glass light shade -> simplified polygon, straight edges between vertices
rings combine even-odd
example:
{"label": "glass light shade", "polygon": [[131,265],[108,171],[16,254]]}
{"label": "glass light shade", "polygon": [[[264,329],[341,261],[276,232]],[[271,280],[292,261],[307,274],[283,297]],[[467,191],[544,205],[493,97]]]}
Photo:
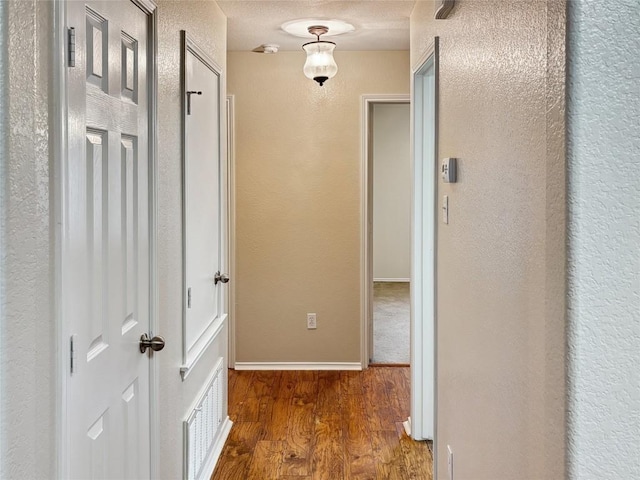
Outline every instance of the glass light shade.
{"label": "glass light shade", "polygon": [[335,43],[326,41],[316,41],[304,44],[303,48],[307,54],[307,56],[303,71],[307,78],[315,80],[322,86],[325,81],[335,76],[338,70],[337,65],[333,57],[333,52],[335,48]]}

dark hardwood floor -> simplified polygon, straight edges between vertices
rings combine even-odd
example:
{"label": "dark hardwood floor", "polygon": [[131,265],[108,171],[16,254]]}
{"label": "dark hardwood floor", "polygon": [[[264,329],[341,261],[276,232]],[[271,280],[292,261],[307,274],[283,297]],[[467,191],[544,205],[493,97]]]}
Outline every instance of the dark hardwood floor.
{"label": "dark hardwood floor", "polygon": [[414,442],[404,432],[402,422],[408,418],[410,397],[409,369],[405,367],[372,367],[365,371],[229,371],[229,415],[234,424],[211,480],[302,480],[403,479],[430,480],[432,476],[432,456],[430,442]]}

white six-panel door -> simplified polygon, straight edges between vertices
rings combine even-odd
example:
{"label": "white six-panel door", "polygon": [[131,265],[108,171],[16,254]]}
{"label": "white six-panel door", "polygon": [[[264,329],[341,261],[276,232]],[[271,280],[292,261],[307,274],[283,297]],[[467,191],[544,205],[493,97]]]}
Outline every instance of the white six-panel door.
{"label": "white six-panel door", "polygon": [[150,330],[150,180],[148,78],[148,16],[130,1],[72,1],[67,3],[67,26],[74,28],[76,39],[75,66],[67,68],[68,126],[68,156],[63,169],[62,308],[65,331],[73,341],[73,368],[66,383],[66,423],[68,443],[62,451],[66,452],[70,478],[95,479],[101,478],[140,479],[150,477],[149,353],[142,354],[139,349],[140,336]]}

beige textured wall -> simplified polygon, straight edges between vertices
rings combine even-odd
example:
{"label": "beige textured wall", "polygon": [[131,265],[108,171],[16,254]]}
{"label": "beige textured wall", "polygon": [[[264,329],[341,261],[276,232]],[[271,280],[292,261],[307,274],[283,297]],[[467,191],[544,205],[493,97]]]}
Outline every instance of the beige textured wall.
{"label": "beige textured wall", "polygon": [[439,157],[459,157],[459,184],[438,184],[438,197],[449,195],[450,225],[438,224],[437,367],[437,478],[447,479],[446,445],[453,448],[456,480],[564,479],[564,344],[565,186],[564,169],[564,1],[469,1],[461,0],[447,20],[433,21],[434,2],[419,1],[411,17],[412,61],[416,63],[436,35],[440,37]]}
{"label": "beige textured wall", "polygon": [[160,462],[159,477],[169,479],[182,478],[182,422],[190,411],[204,383],[209,377],[220,354],[226,350],[226,342],[213,342],[185,381],[181,380],[179,369],[182,362],[182,221],[181,118],[180,69],[180,30],[186,30],[191,37],[223,70],[222,85],[224,90],[224,74],[226,62],[226,18],[214,1],[167,1],[159,0],[158,5],[158,101],[159,150],[158,157],[158,223],[159,333],[167,338],[167,347],[156,357],[160,363],[159,380]]}
{"label": "beige textured wall", "polygon": [[[244,362],[360,362],[360,114],[362,94],[409,93],[409,52],[336,52],[339,73],[322,87],[303,76],[304,52],[281,52],[276,55],[230,52],[228,56],[228,92],[235,95],[236,251],[236,361]],[[306,329],[306,312],[317,312],[318,329],[314,331]]]}

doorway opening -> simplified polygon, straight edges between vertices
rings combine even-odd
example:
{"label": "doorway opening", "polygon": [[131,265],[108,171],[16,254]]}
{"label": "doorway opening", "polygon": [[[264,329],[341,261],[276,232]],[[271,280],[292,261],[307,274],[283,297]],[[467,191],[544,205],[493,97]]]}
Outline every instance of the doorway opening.
{"label": "doorway opening", "polygon": [[395,364],[408,365],[410,361],[410,287],[411,265],[411,186],[410,127],[410,106],[408,101],[399,103],[372,103],[370,115],[371,123],[370,176],[372,188],[371,197],[372,227],[371,238],[373,307],[372,312],[372,349],[369,354],[372,364]]}
{"label": "doorway opening", "polygon": [[408,103],[411,99],[410,116],[411,201],[410,308],[410,417],[404,424],[406,430],[414,440],[434,440],[436,411],[436,311],[435,304],[436,278],[437,160],[438,50],[439,42],[437,36],[413,69],[411,95],[362,95],[362,154],[361,269],[361,361],[363,370],[369,366],[375,356],[373,317],[374,309],[373,212],[372,135],[373,125],[372,114],[374,105],[384,103]]}
{"label": "doorway opening", "polygon": [[[403,329],[394,324],[394,313],[408,313],[410,303],[406,304],[403,295],[396,291],[407,287],[410,282],[410,268],[406,272],[405,259],[399,261],[385,258],[385,251],[394,250],[394,246],[406,244],[399,253],[407,257],[411,266],[410,235],[409,242],[394,241],[392,220],[386,224],[380,218],[392,216],[404,202],[393,198],[394,189],[387,188],[389,183],[404,184],[405,194],[411,192],[410,119],[410,96],[405,94],[391,95],[363,95],[361,115],[362,126],[361,211],[361,311],[362,315],[361,360],[363,370],[372,364],[408,364],[410,348],[406,341],[411,338],[409,324]],[[393,149],[406,141],[408,171],[400,175],[395,172],[397,156]],[[384,317],[386,325],[376,329],[373,316]],[[376,349],[387,358],[401,358],[401,362],[390,360],[379,361],[376,357]],[[404,131],[392,122],[401,116],[407,126]],[[374,238],[374,225],[378,213],[378,242]],[[410,221],[411,212],[410,195],[405,214]],[[384,132],[383,128],[392,125],[395,135]],[[376,130],[382,134],[383,140],[374,141]],[[376,189],[375,166],[378,160],[378,187]],[[374,249],[378,246],[379,260],[374,262]],[[394,182],[387,182],[389,175],[394,177]],[[375,213],[374,202],[380,207]],[[381,194],[375,202],[376,192]],[[406,108],[407,118],[402,116]],[[374,301],[377,292],[379,301]],[[403,301],[397,301],[396,297],[401,297]],[[374,288],[376,278],[378,286]],[[396,357],[390,356],[397,353]]]}

